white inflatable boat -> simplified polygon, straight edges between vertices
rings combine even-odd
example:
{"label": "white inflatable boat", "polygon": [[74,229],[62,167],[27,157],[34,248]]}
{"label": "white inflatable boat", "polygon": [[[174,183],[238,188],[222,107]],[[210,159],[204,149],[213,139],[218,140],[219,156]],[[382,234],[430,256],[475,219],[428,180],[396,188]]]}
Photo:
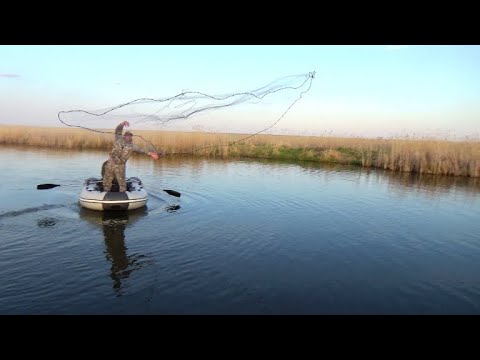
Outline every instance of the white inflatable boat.
{"label": "white inflatable boat", "polygon": [[80,205],[88,209],[101,211],[110,210],[131,210],[140,208],[146,205],[148,198],[148,193],[144,188],[140,179],[136,177],[131,177],[126,179],[127,187],[127,191],[123,192],[118,192],[118,184],[113,183],[111,191],[107,192],[103,190],[103,183],[102,179],[93,178],[89,178],[84,182],[80,196]]}

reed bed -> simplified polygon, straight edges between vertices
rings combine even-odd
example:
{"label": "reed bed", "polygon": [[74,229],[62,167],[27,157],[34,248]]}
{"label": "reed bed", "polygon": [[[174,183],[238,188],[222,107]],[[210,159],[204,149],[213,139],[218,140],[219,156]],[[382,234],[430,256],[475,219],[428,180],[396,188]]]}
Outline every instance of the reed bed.
{"label": "reed bed", "polygon": [[[378,139],[273,135],[258,135],[243,141],[237,142],[248,135],[242,134],[228,134],[193,132],[149,131],[135,130],[133,135],[140,135],[154,145],[158,151],[167,154],[188,154],[194,156],[230,158],[243,157],[303,161],[310,161],[349,164],[395,171],[426,174],[480,177],[480,140],[456,141],[425,139]],[[95,149],[109,151],[113,144],[113,133],[102,134],[75,128],[33,127],[0,125],[0,145],[28,146],[73,149]],[[140,139],[134,137],[134,142],[141,146],[146,144]]]}

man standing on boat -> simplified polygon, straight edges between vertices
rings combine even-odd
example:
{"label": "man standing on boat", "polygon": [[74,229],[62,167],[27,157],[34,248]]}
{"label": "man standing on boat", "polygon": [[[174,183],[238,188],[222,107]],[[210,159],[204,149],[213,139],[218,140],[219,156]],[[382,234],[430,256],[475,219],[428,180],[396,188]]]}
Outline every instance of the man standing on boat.
{"label": "man standing on boat", "polygon": [[124,127],[129,127],[130,125],[128,121],[124,121],[118,125],[115,130],[115,142],[114,144],[108,160],[102,165],[102,172],[104,191],[110,191],[112,186],[113,179],[116,178],[119,185],[119,191],[124,192],[127,190],[125,177],[126,171],[126,163],[133,151],[146,154],[150,156],[155,160],[157,160],[159,156],[156,152],[148,152],[132,143],[132,139],[133,135],[130,131],[126,131],[122,137],[122,132]]}

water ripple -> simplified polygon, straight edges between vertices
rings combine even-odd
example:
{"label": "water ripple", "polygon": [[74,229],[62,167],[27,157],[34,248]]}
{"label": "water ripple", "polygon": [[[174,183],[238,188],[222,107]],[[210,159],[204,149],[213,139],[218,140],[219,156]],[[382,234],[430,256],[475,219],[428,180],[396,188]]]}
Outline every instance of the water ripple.
{"label": "water ripple", "polygon": [[[173,158],[156,162],[140,157],[132,158],[127,167],[128,176],[140,176],[151,196],[147,208],[115,214],[84,210],[78,204],[79,189],[73,187],[45,192],[34,191],[33,181],[72,184],[90,176],[98,176],[105,153],[44,151],[36,155],[38,160],[29,170],[8,166],[19,183],[0,190],[6,208],[14,208],[0,214],[1,312],[7,314],[190,314],[325,314],[372,313],[415,314],[480,313],[480,264],[478,188],[458,179],[417,178],[378,171],[303,163],[293,164],[246,160],[236,161]],[[0,152],[0,161],[16,158],[15,151]],[[180,199],[169,195],[162,189],[174,189],[182,194]],[[69,171],[58,172],[58,167]]]}
{"label": "water ripple", "polygon": [[51,204],[49,205],[43,205],[35,207],[18,210],[12,211],[7,212],[0,214],[0,219],[20,216],[31,213],[48,210],[52,209],[56,209],[65,207],[67,205],[61,204],[57,205]]}

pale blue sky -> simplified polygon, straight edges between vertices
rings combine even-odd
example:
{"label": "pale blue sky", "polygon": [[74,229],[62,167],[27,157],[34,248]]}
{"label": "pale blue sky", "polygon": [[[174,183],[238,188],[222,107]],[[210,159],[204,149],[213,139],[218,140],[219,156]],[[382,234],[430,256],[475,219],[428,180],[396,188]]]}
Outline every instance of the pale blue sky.
{"label": "pale blue sky", "polygon": [[[1,45],[0,50],[0,124],[25,124],[55,126],[64,126],[57,120],[57,113],[62,110],[106,108],[142,97],[156,98],[173,96],[186,89],[212,94],[221,94],[256,89],[280,77],[316,71],[316,76],[309,91],[272,130],[297,134],[320,134],[329,132],[335,135],[374,136],[392,136],[397,134],[452,135],[459,137],[470,135],[478,136],[480,129],[480,46],[379,46],[266,45],[160,46],[79,46],[11,46]],[[244,131],[254,132],[277,119],[273,118],[251,119]],[[213,116],[202,119],[205,128],[221,129]],[[225,122],[221,130],[227,129]]]}

